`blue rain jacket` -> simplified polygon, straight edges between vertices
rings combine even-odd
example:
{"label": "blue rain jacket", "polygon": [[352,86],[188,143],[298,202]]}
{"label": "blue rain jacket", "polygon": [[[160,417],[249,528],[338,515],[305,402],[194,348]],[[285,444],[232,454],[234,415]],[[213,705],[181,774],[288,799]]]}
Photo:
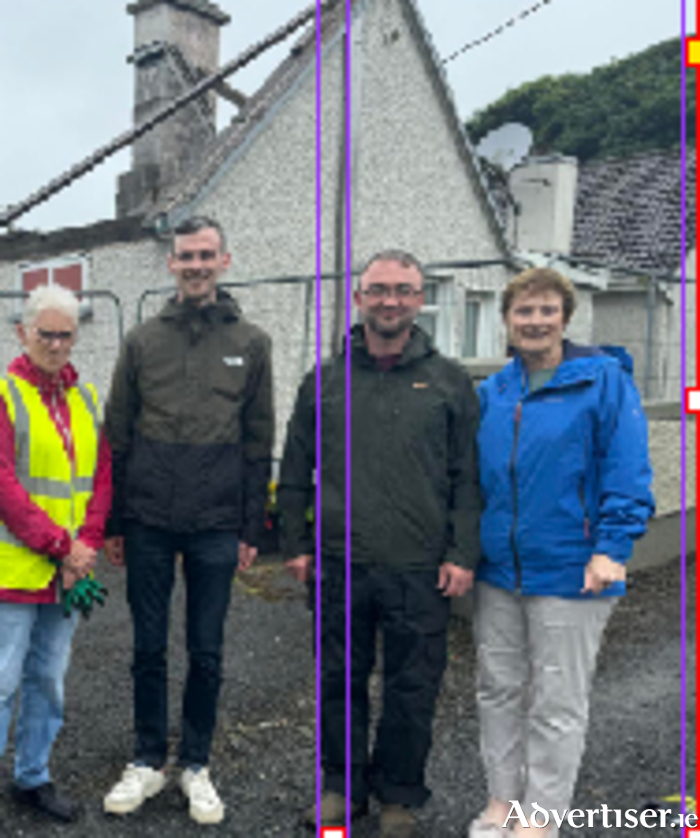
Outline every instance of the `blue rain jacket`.
{"label": "blue rain jacket", "polygon": [[[632,555],[632,541],[645,533],[647,520],[654,512],[647,438],[647,424],[631,374],[631,358],[615,347],[615,358],[600,349],[580,346],[564,341],[564,359],[547,385],[531,393],[525,368],[518,356],[480,386],[481,422],[479,433],[480,476],[484,507],[481,522],[481,557],[476,577],[498,587],[528,595],[583,596],[584,569],[594,553],[603,553],[622,563]],[[610,585],[600,596],[624,594],[624,582]]]}

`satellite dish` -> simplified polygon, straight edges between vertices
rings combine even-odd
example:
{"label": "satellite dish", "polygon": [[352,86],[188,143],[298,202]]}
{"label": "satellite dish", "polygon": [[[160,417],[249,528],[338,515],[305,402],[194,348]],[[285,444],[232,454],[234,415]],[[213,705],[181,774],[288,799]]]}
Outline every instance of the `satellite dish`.
{"label": "satellite dish", "polygon": [[528,156],[533,140],[533,135],[529,128],[519,123],[507,123],[491,131],[481,140],[476,148],[478,155],[507,172]]}

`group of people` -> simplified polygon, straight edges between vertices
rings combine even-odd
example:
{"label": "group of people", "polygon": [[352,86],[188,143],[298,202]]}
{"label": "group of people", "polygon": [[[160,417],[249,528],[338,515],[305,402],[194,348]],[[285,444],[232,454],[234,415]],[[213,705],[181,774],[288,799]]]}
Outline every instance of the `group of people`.
{"label": "group of people", "polygon": [[[449,602],[473,588],[481,749],[490,800],[469,826],[469,838],[526,835],[536,808],[564,810],[570,802],[584,746],[591,681],[605,623],[625,587],[625,564],[654,509],[644,416],[624,353],[572,344],[563,337],[576,305],[572,283],[551,269],[531,269],[510,280],[501,300],[511,360],[476,390],[462,365],[441,355],[416,320],[425,299],[425,276],[419,261],[402,250],[385,250],[364,266],[353,298],[359,317],[341,354],[305,376],[286,434],[278,492],[285,563],[295,578],[310,585],[320,575],[322,797],[302,815],[307,827],[340,826],[367,813],[371,795],[381,803],[380,838],[413,838],[420,833],[415,812],[430,796],[425,777],[434,712],[446,663]],[[237,304],[217,283],[230,264],[223,231],[214,219],[194,216],[175,229],[168,265],[177,289],[160,313],[129,333],[114,372],[103,424],[94,386],[82,384],[69,360],[78,330],[78,301],[56,285],[36,289],[28,298],[18,332],[24,350],[0,381],[0,754],[4,751],[18,698],[13,795],[17,803],[66,822],[77,818],[77,806],[51,783],[48,758],[63,718],[63,686],[78,616],[65,608],[67,592],[92,573],[100,547],[113,565],[125,566],[133,639],[134,756],[104,800],[104,811],[118,816],[133,812],[165,787],[168,775],[167,647],[169,606],[179,553],[186,587],[187,669],[178,755],[179,783],[195,822],[220,823],[225,809],[208,770],[221,679],[223,633],[234,573],[253,564],[263,527],[274,427],[269,336],[244,318]],[[372,738],[368,681],[376,664],[378,633],[382,635],[382,709]],[[350,649],[350,708],[346,707],[346,639]],[[346,753],[346,715],[351,719],[350,753]],[[515,800],[525,817],[509,818]],[[346,450],[346,418],[350,419],[350,451]],[[346,771],[350,771],[351,795],[346,801]]]}

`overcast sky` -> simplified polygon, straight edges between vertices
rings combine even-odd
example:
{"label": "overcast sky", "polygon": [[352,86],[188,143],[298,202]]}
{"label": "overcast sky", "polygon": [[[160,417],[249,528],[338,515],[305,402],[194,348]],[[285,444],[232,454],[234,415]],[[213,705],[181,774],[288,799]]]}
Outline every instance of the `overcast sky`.
{"label": "overcast sky", "polygon": [[[19,201],[132,125],[132,67],[125,62],[133,46],[133,18],[126,13],[126,0],[0,0],[0,115],[0,207]],[[631,54],[680,33],[682,0],[553,0],[494,39],[448,63],[448,75],[460,114],[465,118],[520,83],[548,74],[583,71]],[[124,150],[64,192],[19,220],[18,227],[49,229],[113,217],[116,176],[129,168],[129,152]],[[535,0],[416,0],[440,54],[446,56],[535,4]],[[217,0],[233,21],[223,29],[221,58],[224,63],[308,6],[311,0]],[[250,93],[281,58],[280,51],[263,59],[229,82]],[[689,32],[694,32],[693,2],[686,0]]]}

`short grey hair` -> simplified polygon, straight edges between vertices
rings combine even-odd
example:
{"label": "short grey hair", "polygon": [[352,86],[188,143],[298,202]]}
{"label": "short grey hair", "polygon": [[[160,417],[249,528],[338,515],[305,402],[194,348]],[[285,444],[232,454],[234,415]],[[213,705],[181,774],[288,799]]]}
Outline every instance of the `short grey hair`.
{"label": "short grey hair", "polygon": [[79,301],[71,291],[59,285],[40,285],[31,291],[24,305],[22,320],[24,327],[32,326],[42,311],[49,310],[59,311],[70,318],[77,327],[79,320]]}

